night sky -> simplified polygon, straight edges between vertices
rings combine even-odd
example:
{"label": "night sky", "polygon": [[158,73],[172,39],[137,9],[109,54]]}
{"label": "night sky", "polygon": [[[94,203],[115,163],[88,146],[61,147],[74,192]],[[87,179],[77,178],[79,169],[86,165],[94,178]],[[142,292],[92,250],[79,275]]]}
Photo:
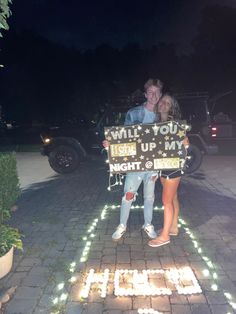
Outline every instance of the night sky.
{"label": "night sky", "polygon": [[236,7],[236,2],[233,0],[175,0],[150,0],[146,1],[120,0],[85,1],[71,0],[22,0],[20,1],[15,1],[12,9],[13,15],[10,21],[10,26],[14,29],[20,30],[25,29],[29,29],[53,41],[55,41],[67,46],[74,46],[82,50],[92,49],[103,43],[107,43],[114,47],[120,48],[130,42],[137,42],[143,47],[147,47],[157,44],[161,41],[167,43],[172,42],[176,44],[178,54],[188,54],[191,50],[191,41],[196,34],[202,8],[209,4],[219,4],[234,7]]}
{"label": "night sky", "polygon": [[22,107],[27,111],[29,119],[52,119],[57,114],[59,119],[66,114],[87,112],[89,107],[95,112],[103,105],[117,99],[122,95],[129,95],[138,89],[142,90],[144,81],[151,77],[159,77],[164,83],[166,91],[178,92],[207,91],[210,96],[232,91],[222,102],[219,107],[215,106],[216,111],[224,111],[236,120],[236,89],[235,85],[236,77],[236,0],[150,0],[146,1],[120,0],[92,0],[88,1],[72,0],[13,0],[12,15],[8,21],[10,29],[3,33],[3,37],[0,41],[0,63],[5,65],[0,72],[0,84],[2,88],[1,101],[8,116],[22,121],[25,117]]}

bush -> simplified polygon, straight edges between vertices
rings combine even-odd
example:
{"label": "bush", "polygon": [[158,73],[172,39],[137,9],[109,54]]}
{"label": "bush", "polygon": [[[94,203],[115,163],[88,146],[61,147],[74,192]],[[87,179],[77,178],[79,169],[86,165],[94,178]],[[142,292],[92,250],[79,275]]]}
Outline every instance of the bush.
{"label": "bush", "polygon": [[22,247],[21,236],[17,229],[16,229],[4,224],[11,216],[11,209],[20,194],[19,180],[17,175],[16,160],[14,154],[6,154],[0,153],[0,256],[1,256],[8,252],[11,247],[13,246],[21,249]]}
{"label": "bush", "polygon": [[13,247],[15,247],[19,249],[22,249],[22,246],[21,235],[18,230],[7,225],[1,225],[0,228],[0,257],[4,255]]}

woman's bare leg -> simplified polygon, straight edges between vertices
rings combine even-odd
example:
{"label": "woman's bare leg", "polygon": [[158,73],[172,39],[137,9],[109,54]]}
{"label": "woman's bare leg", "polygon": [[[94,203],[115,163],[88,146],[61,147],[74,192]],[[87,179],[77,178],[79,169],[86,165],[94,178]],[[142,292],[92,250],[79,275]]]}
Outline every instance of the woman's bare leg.
{"label": "woman's bare leg", "polygon": [[170,229],[170,233],[171,232],[175,234],[178,234],[178,220],[180,208],[178,197],[178,193],[176,193],[173,200],[174,213],[173,218],[172,225]]}
{"label": "woman's bare leg", "polygon": [[[177,191],[180,180],[180,177],[176,177],[178,178],[168,179],[161,178],[162,186],[163,184],[162,200],[164,207],[164,225],[162,230],[159,236],[155,239],[149,242],[155,243],[153,244],[160,242],[158,241],[162,241],[164,242],[169,240],[170,238],[169,234],[173,223],[173,220],[176,219],[174,212],[174,199],[177,194]],[[178,208],[177,206],[177,210],[178,212]],[[176,203],[176,198],[175,201]]]}
{"label": "woman's bare leg", "polygon": [[[178,234],[178,220],[180,208],[178,197],[178,195],[177,190],[175,196],[174,194],[173,203],[173,221],[170,230],[170,232],[177,234]],[[163,187],[166,181],[167,180],[174,180],[172,179],[166,179],[162,177],[161,178],[161,182]],[[178,185],[177,188],[178,190]],[[179,186],[179,183],[178,184]]]}

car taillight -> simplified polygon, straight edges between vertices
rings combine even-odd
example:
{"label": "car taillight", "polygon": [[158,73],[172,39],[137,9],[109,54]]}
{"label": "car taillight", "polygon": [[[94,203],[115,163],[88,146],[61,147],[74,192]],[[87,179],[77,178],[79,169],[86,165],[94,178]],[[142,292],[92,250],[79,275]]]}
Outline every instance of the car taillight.
{"label": "car taillight", "polygon": [[212,137],[216,137],[217,135],[217,127],[211,127],[211,135]]}

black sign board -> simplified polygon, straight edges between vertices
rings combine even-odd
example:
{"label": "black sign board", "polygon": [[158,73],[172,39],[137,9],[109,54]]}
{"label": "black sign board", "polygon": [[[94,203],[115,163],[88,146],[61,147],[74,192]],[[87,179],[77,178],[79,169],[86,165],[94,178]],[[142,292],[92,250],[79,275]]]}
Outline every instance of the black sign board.
{"label": "black sign board", "polygon": [[114,126],[105,128],[105,137],[109,142],[108,155],[110,171],[112,173],[117,173],[139,171],[149,171],[180,169],[184,167],[186,155],[186,151],[182,142],[186,135],[184,122],[169,121],[167,122],[161,123],[126,126]]}

